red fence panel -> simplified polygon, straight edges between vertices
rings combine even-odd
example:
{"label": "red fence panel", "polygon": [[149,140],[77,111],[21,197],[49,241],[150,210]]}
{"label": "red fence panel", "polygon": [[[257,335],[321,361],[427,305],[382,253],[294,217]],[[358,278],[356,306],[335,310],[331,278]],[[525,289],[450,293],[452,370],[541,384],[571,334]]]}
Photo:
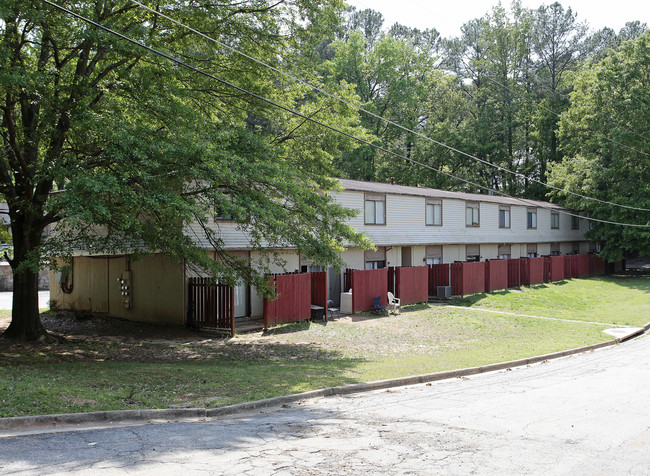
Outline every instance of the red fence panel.
{"label": "red fence panel", "polygon": [[264,322],[265,328],[279,324],[301,321],[311,317],[311,298],[312,294],[311,283],[311,273],[277,275],[271,278],[275,285],[276,291],[276,299],[272,301],[264,299]]}
{"label": "red fence panel", "polygon": [[429,295],[436,296],[437,294],[437,286],[449,286],[449,280],[450,268],[449,264],[435,264],[428,266],[429,270],[428,275],[428,291]]}
{"label": "red fence panel", "polygon": [[485,292],[485,273],[486,267],[485,262],[469,262],[467,263],[463,263],[464,270],[463,275],[463,294],[470,294]]}
{"label": "red fence panel", "polygon": [[328,275],[326,270],[321,272],[311,272],[311,304],[312,304],[324,307],[324,315],[327,316],[328,308]]}
{"label": "red fence panel", "polygon": [[387,268],[373,270],[351,270],[351,277],[352,299],[352,313],[371,310],[373,309],[373,299],[379,295],[381,305],[387,306]]}
{"label": "red fence panel", "polygon": [[550,256],[544,256],[542,257],[543,261],[543,282],[546,283],[550,282]]}
{"label": "red fence panel", "polygon": [[589,275],[589,255],[577,255],[577,277],[579,278],[584,277]]}
{"label": "red fence panel", "polygon": [[429,270],[427,266],[421,266],[417,267],[400,267],[396,269],[397,293],[393,293],[400,299],[400,304],[404,305],[424,302],[428,302],[428,272]]}
{"label": "red fence panel", "polygon": [[230,331],[233,336],[235,332],[234,327],[234,288],[226,285],[214,282],[211,278],[189,278],[188,287],[188,325],[201,328],[213,328]]}
{"label": "red fence panel", "polygon": [[565,278],[575,278],[578,276],[577,255],[565,255]]}
{"label": "red fence panel", "polygon": [[550,281],[554,282],[561,281],[565,279],[565,256],[550,256]]}
{"label": "red fence panel", "polygon": [[463,295],[463,272],[464,270],[462,262],[455,262],[451,264],[451,277],[452,295]]}
{"label": "red fence panel", "polygon": [[508,286],[508,265],[507,260],[489,260],[485,262],[486,264],[485,275],[486,279],[485,290],[489,292],[501,289],[506,289]]}
{"label": "red fence panel", "polygon": [[530,285],[539,284],[543,283],[544,279],[544,257],[538,257],[536,258],[527,258],[528,262],[529,281],[528,284]]}
{"label": "red fence panel", "polygon": [[509,259],[505,261],[507,261],[508,265],[508,288],[518,287],[521,285],[520,266],[520,259]]}
{"label": "red fence panel", "polygon": [[485,262],[454,262],[451,267],[452,290],[452,294],[457,295],[461,295],[479,293],[485,291]]}

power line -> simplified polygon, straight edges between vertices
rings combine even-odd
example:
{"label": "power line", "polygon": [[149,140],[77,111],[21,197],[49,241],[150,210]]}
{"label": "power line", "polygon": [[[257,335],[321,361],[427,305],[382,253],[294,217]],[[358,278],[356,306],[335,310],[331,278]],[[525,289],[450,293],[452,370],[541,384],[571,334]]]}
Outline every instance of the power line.
{"label": "power line", "polygon": [[375,148],[396,157],[426,168],[435,172],[476,187],[520,202],[530,206],[552,210],[566,215],[579,217],[589,221],[594,221],[608,224],[641,228],[650,228],[650,225],[644,225],[616,222],[589,217],[585,217],[562,209],[558,209],[525,199],[514,197],[504,193],[437,169],[377,145],[317,120],[313,118],[245,89],[169,55],[109,28],[48,0],[41,0],[45,3],[72,16],[146,50],[194,72],[202,75],[280,109],[356,141]]}
{"label": "power line", "polygon": [[252,61],[270,69],[277,73],[282,75],[311,88],[327,96],[386,123],[402,130],[413,134],[437,145],[499,170],[513,175],[522,179],[537,183],[550,189],[600,203],[632,210],[650,212],[648,208],[634,207],[592,197],[560,188],[512,170],[508,169],[455,148],[402,125],[365,109],[291,74],[281,70],[263,61],[253,57],[239,50],[176,20],[165,14],[149,7],[136,0],[129,0],[154,14],[159,15],[175,24],[184,28],[206,39],[232,51]]}

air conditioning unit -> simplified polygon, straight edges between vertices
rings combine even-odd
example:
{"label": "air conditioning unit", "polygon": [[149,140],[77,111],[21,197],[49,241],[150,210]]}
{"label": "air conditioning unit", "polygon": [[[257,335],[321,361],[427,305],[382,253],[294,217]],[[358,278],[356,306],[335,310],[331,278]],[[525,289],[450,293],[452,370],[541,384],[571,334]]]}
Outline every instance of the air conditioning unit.
{"label": "air conditioning unit", "polygon": [[451,286],[438,286],[437,289],[437,297],[439,298],[443,298],[450,299],[452,295],[452,291]]}

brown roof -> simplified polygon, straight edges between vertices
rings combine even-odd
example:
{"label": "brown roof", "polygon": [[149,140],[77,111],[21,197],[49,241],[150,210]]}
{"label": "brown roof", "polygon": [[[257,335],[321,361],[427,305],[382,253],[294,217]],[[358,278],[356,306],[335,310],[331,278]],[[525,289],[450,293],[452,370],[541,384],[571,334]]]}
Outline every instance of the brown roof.
{"label": "brown roof", "polygon": [[338,179],[345,190],[396,195],[405,195],[438,198],[442,198],[493,203],[508,205],[533,206],[548,208],[562,209],[563,207],[548,202],[519,198],[501,196],[460,192],[454,192],[423,187],[406,186],[387,183],[369,182],[346,179]]}

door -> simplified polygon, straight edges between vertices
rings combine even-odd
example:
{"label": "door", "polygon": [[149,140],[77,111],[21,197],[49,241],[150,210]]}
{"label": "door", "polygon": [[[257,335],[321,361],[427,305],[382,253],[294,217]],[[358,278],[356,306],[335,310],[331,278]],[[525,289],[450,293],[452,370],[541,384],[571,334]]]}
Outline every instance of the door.
{"label": "door", "polygon": [[401,248],[402,256],[402,267],[408,267],[412,266],[411,251],[411,247],[403,247]]}
{"label": "door", "polygon": [[249,315],[249,297],[248,286],[245,284],[239,284],[234,287],[234,308],[235,318],[248,317]]}
{"label": "door", "polygon": [[340,307],[341,280],[341,273],[334,268],[329,268],[328,273],[328,299],[334,302],[334,307]]}

